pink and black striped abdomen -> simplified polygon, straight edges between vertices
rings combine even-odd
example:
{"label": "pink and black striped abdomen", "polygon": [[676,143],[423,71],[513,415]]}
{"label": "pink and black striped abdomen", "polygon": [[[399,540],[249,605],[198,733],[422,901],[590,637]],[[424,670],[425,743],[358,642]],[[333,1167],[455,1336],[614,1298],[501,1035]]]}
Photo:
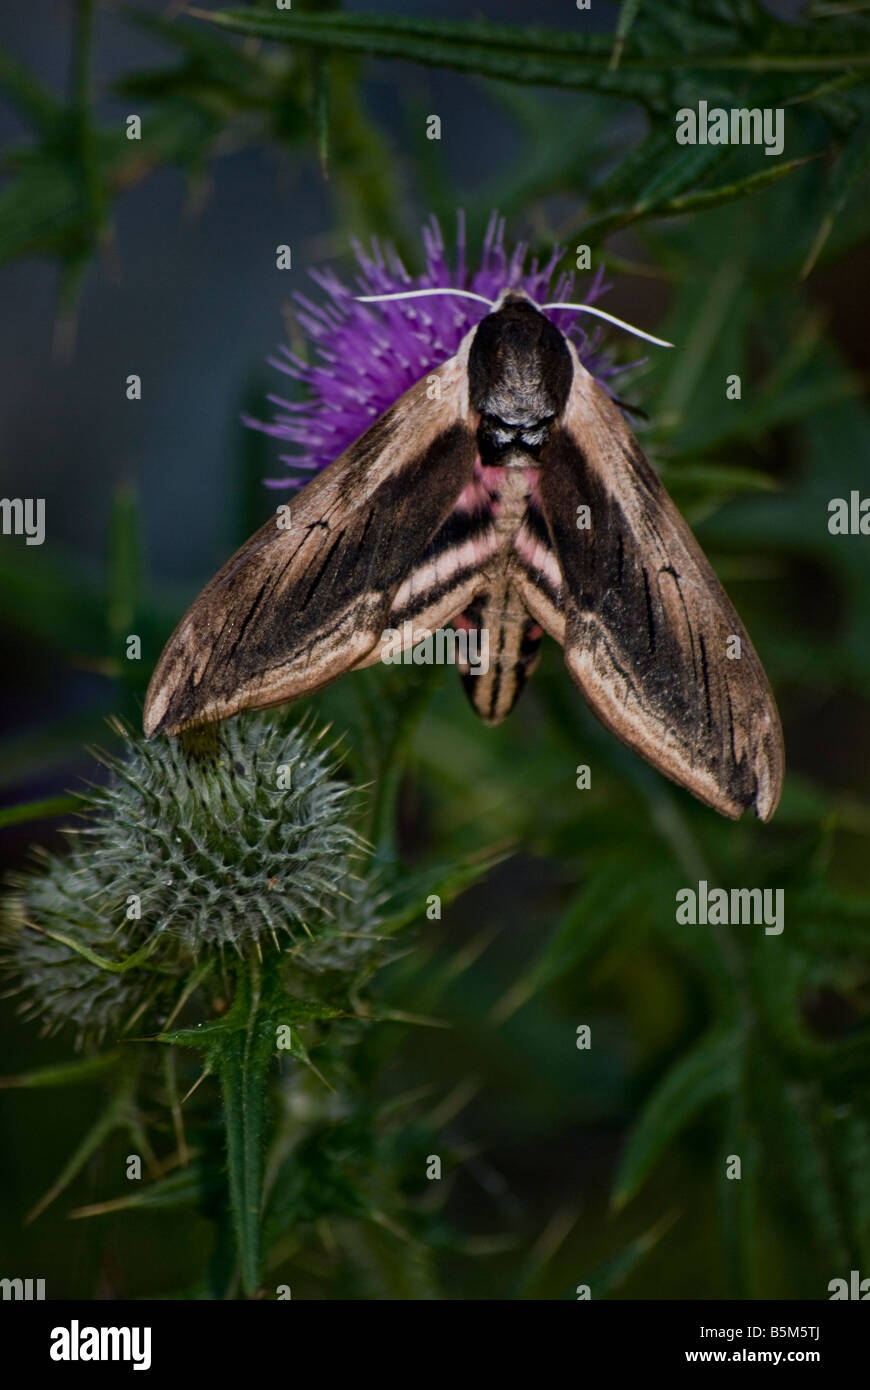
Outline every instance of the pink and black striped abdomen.
{"label": "pink and black striped abdomen", "polygon": [[486,670],[476,674],[467,668],[460,668],[464,687],[473,708],[486,724],[497,724],[510,713],[538,661],[542,627],[530,613],[520,586],[530,570],[537,574],[538,553],[526,555],[528,548],[520,544],[533,515],[542,529],[541,553],[552,559],[545,522],[536,505],[538,471],[533,458],[523,449],[509,450],[498,466],[479,466],[475,471],[489,498],[498,550],[484,568],[483,583],[472,603],[466,606],[457,625],[479,631],[478,650],[487,652]]}

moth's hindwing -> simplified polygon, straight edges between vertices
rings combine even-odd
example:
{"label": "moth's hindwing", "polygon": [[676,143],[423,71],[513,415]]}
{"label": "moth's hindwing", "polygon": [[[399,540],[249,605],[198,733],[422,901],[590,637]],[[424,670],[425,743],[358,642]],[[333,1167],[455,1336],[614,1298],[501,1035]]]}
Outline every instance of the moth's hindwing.
{"label": "moth's hindwing", "polygon": [[[275,705],[314,691],[369,657],[387,626],[392,605],[471,480],[476,452],[476,420],[467,403],[467,339],[457,355],[437,370],[441,397],[433,401],[425,379],[412,388],[290,504],[290,524],[285,528],[272,518],[233,556],[197,598],[172,635],[155,670],[146,697],[144,728],[149,737],[159,731],[174,734],[192,725],[222,719],[241,710]],[[449,600],[455,612],[468,599],[464,588]]]}
{"label": "moth's hindwing", "polygon": [[582,366],[572,348],[574,376],[567,407],[540,454],[540,502],[563,581],[558,598],[546,538],[540,538],[539,571],[527,565],[521,580],[525,603],[544,628],[563,641],[567,668],[596,715],[613,732],[659,770],[723,814],[735,818],[752,806],[767,821],[778,805],[783,777],[783,745],[778,713],[765,673],[741,622],[698,545],[643,454],[616,406]]}

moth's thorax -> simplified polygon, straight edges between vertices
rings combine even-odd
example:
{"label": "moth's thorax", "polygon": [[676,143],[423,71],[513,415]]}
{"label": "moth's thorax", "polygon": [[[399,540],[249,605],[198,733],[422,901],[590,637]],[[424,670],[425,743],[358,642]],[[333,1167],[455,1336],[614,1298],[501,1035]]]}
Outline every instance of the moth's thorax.
{"label": "moth's thorax", "polygon": [[481,461],[474,470],[478,485],[486,496],[496,532],[502,545],[511,542],[523,524],[530,497],[536,492],[539,476],[539,470],[527,452],[515,446],[507,448],[497,464],[488,465]]}
{"label": "moth's thorax", "polygon": [[478,433],[482,456],[487,460],[500,457],[507,449],[516,448],[536,456],[546,439],[551,422],[565,409],[573,375],[571,357],[563,335],[525,296],[507,296],[500,307],[480,322],[468,352],[469,402],[481,417]]}

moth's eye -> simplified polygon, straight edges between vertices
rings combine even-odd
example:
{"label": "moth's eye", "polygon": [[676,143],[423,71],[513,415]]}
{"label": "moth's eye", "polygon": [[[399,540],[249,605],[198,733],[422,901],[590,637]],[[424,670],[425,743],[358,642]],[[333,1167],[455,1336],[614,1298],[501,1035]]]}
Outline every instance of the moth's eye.
{"label": "moth's eye", "polygon": [[505,442],[512,438],[517,427],[506,422],[498,416],[491,413],[484,413],[481,420],[485,433],[497,441]]}

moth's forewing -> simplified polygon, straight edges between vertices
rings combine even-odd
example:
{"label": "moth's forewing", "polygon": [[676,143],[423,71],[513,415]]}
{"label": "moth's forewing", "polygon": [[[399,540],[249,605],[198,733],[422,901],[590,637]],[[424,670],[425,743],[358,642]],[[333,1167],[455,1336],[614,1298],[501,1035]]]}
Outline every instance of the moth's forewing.
{"label": "moth's forewing", "polygon": [[513,544],[512,572],[513,582],[528,612],[547,634],[563,645],[565,634],[565,615],[563,607],[564,579],[560,562],[555,551],[549,525],[541,507],[540,488],[536,486]]}
{"label": "moth's forewing", "polygon": [[[160,658],[147,692],[144,719],[145,734],[172,733],[249,709],[267,707],[310,693],[366,659],[381,638],[395,597],[470,482],[476,453],[475,419],[467,401],[467,339],[457,355],[401,397],[368,431],[291,502],[289,527],[285,515],[271,519],[228,561],[184,615]],[[440,394],[432,400],[431,377],[438,378]]]}
{"label": "moth's forewing", "polygon": [[[763,820],[771,818],[780,798],[784,762],[781,729],[772,691],[747,633],[703,553],[642,452],[617,407],[582,366],[573,351],[574,378],[567,408],[541,453],[540,500],[564,579],[562,600],[565,659],[571,675],[600,720],[655,767],[723,814],[735,818],[752,805]],[[547,597],[538,599],[536,617],[548,628]]]}
{"label": "moth's forewing", "polygon": [[[483,569],[496,553],[498,545],[490,497],[481,484],[478,462],[476,456],[473,473],[448,515],[417,559],[409,568],[393,597],[388,619],[389,628],[396,634],[394,649],[402,652],[415,645],[421,633],[433,632],[453,622],[473,600],[481,587]],[[375,650],[357,665],[370,665],[379,658]]]}

